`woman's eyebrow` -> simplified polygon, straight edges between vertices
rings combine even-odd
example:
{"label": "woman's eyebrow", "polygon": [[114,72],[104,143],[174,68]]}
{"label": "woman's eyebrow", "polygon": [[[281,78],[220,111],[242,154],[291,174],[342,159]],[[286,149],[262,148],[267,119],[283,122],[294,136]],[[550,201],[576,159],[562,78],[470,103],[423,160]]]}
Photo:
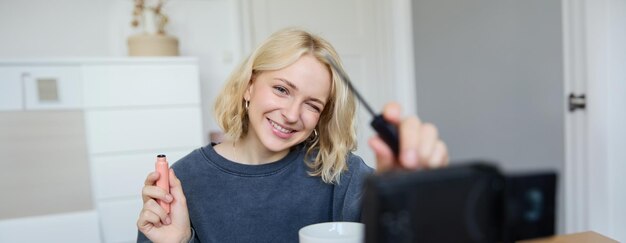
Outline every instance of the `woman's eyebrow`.
{"label": "woman's eyebrow", "polygon": [[[287,80],[283,78],[275,78],[280,81],[281,81],[296,91],[299,91],[297,86],[293,83],[288,80]],[[319,99],[314,97],[310,97],[310,100],[317,103],[322,104],[320,105],[325,106],[325,102]]]}
{"label": "woman's eyebrow", "polygon": [[314,102],[318,103],[323,106],[325,106],[325,103],[319,99],[312,97],[310,97],[310,100]]}
{"label": "woman's eyebrow", "polygon": [[299,91],[296,85],[288,80],[281,78],[276,78],[276,79],[281,81],[285,83],[287,85],[293,89],[297,91]]}

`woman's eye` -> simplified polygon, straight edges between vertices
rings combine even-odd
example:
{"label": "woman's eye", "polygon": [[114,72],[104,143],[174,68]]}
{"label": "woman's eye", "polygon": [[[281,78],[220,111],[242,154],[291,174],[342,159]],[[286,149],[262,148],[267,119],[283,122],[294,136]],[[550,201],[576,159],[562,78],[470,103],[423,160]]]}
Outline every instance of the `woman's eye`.
{"label": "woman's eye", "polygon": [[280,86],[275,86],[274,89],[278,92],[282,94],[288,94],[288,90],[284,87]]}
{"label": "woman's eye", "polygon": [[321,108],[320,108],[317,106],[313,104],[308,104],[309,107],[316,112],[319,112],[317,113],[321,112]]}

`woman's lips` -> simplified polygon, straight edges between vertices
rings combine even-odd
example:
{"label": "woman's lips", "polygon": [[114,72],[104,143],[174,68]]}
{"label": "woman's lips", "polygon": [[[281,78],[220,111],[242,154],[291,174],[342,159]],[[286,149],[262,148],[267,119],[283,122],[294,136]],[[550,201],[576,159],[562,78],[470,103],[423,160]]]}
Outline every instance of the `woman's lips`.
{"label": "woman's lips", "polygon": [[286,128],[280,125],[269,118],[267,119],[271,128],[272,128],[272,132],[277,136],[284,139],[287,139],[293,136],[293,134],[297,131],[292,129]]}

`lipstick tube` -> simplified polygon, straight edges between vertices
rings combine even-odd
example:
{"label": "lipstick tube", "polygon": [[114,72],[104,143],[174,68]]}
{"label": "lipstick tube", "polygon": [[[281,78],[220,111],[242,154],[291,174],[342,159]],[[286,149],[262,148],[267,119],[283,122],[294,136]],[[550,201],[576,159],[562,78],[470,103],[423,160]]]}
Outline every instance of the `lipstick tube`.
{"label": "lipstick tube", "polygon": [[[157,161],[156,159],[155,169],[160,175],[160,176],[156,183],[157,186],[163,189],[168,193],[170,192],[169,181],[169,166],[165,155],[161,154],[157,156]],[[165,202],[165,201],[158,199],[157,200],[161,207],[165,209],[168,214],[170,213],[170,204]]]}

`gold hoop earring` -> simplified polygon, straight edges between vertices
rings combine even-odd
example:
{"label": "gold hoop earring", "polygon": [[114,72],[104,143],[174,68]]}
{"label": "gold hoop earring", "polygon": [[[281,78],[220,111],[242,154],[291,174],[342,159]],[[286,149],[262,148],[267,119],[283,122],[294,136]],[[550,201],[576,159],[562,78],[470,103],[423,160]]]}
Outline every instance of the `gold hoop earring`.
{"label": "gold hoop earring", "polygon": [[246,112],[247,111],[249,110],[249,105],[250,101],[248,100],[246,100],[244,104]]}

